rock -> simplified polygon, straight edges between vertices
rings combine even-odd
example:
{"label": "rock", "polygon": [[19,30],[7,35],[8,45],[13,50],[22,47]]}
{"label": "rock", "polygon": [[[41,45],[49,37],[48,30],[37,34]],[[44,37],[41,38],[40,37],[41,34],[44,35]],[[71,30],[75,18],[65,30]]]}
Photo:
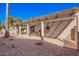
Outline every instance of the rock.
{"label": "rock", "polygon": [[16,45],[12,44],[12,48],[15,48],[15,46]]}

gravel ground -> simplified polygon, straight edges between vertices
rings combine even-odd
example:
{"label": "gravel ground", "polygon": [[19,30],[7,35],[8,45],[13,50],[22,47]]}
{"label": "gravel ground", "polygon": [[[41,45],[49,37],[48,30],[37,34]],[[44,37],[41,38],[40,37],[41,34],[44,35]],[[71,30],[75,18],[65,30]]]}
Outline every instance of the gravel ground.
{"label": "gravel ground", "polygon": [[[79,54],[79,50],[72,49],[61,47],[51,43],[45,41],[44,40],[43,45],[36,45],[35,43],[39,42],[41,40],[33,39],[19,39],[12,37],[8,38],[0,38],[0,55],[3,56],[78,56]],[[16,46],[12,47],[12,45],[13,44]]]}

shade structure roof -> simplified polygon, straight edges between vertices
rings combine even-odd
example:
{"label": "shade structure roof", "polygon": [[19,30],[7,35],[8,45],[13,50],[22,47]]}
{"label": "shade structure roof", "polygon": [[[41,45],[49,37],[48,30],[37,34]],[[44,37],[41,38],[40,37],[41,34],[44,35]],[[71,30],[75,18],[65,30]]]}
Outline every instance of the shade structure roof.
{"label": "shade structure roof", "polygon": [[[44,19],[46,19],[51,20],[64,18],[74,16],[78,11],[79,13],[79,7],[75,7],[77,8],[73,8],[66,10],[62,11],[51,14],[47,15],[48,16],[44,16],[38,17],[40,18],[36,20],[34,16],[34,18],[29,18],[32,20],[30,21],[24,22],[20,22],[19,25],[26,26],[28,22],[29,23],[32,25],[31,23],[35,22],[46,21],[48,21]],[[33,23],[33,25],[34,25],[34,24]]]}

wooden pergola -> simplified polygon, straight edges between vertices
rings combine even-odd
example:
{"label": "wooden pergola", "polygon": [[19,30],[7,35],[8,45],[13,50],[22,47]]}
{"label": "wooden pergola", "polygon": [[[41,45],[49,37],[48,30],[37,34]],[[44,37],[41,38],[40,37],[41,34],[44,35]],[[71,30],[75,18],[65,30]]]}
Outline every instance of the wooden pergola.
{"label": "wooden pergola", "polygon": [[[27,35],[26,36],[29,36],[30,33],[30,26],[34,26],[38,24],[40,25],[41,35],[42,37],[45,37],[45,34],[47,34],[45,33],[45,26],[47,22],[49,24],[49,23],[56,23],[56,22],[59,22],[56,27],[55,27],[55,24],[53,28],[55,27],[54,31],[53,31],[53,35],[55,34],[55,37],[53,36],[56,39],[56,38],[59,39],[57,38],[61,34],[62,31],[65,30],[68,25],[69,24],[72,23],[72,25],[70,27],[69,31],[70,31],[71,39],[75,39],[74,42],[76,42],[76,47],[79,48],[79,45],[78,45],[79,44],[79,39],[78,39],[79,24],[78,24],[79,23],[79,19],[78,19],[79,17],[78,16],[79,16],[79,14],[77,16],[76,13],[79,11],[79,8],[71,9],[65,11],[49,15],[47,17],[43,17],[43,19],[41,18],[38,21],[27,21],[27,22],[22,22],[18,24],[19,25],[19,34],[21,34],[21,26],[26,26]],[[65,22],[70,21],[66,24],[64,26],[62,25],[62,22],[64,24]],[[58,30],[58,29],[61,29],[60,26],[61,24],[62,30]],[[56,31],[60,31],[60,32],[55,34]],[[47,20],[44,19],[49,18]],[[64,36],[62,35],[62,39]],[[66,34],[68,34],[65,32]],[[74,21],[72,22],[72,21]],[[73,25],[73,27],[72,26]],[[52,33],[51,34],[52,35]],[[63,26],[63,27],[62,26]],[[38,27],[39,28],[39,27]],[[51,28],[50,29],[51,29]],[[51,32],[51,31],[50,31]],[[72,31],[72,32],[71,31]],[[49,35],[49,34],[48,34]],[[58,35],[58,36],[57,35]],[[64,40],[64,39],[63,40]]]}

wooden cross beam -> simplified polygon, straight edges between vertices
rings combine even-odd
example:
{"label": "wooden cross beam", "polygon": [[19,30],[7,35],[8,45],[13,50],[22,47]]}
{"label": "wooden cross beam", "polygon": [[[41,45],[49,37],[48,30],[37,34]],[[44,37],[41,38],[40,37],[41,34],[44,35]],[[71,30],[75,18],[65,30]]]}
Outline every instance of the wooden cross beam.
{"label": "wooden cross beam", "polygon": [[53,19],[50,20],[37,22],[31,22],[31,24],[37,24],[43,22],[53,22],[62,21],[71,20],[72,20],[76,17],[72,16],[74,17],[70,17],[58,19],[51,20]]}
{"label": "wooden cross beam", "polygon": [[[74,15],[73,17],[69,17],[58,19],[53,19],[45,21],[47,20],[44,21],[34,22],[26,22],[26,24],[34,24],[32,25],[37,24],[38,24],[42,22],[46,22],[45,23],[49,22],[53,22],[62,21],[72,20],[76,17]],[[18,25],[23,25],[21,24],[20,24]]]}

